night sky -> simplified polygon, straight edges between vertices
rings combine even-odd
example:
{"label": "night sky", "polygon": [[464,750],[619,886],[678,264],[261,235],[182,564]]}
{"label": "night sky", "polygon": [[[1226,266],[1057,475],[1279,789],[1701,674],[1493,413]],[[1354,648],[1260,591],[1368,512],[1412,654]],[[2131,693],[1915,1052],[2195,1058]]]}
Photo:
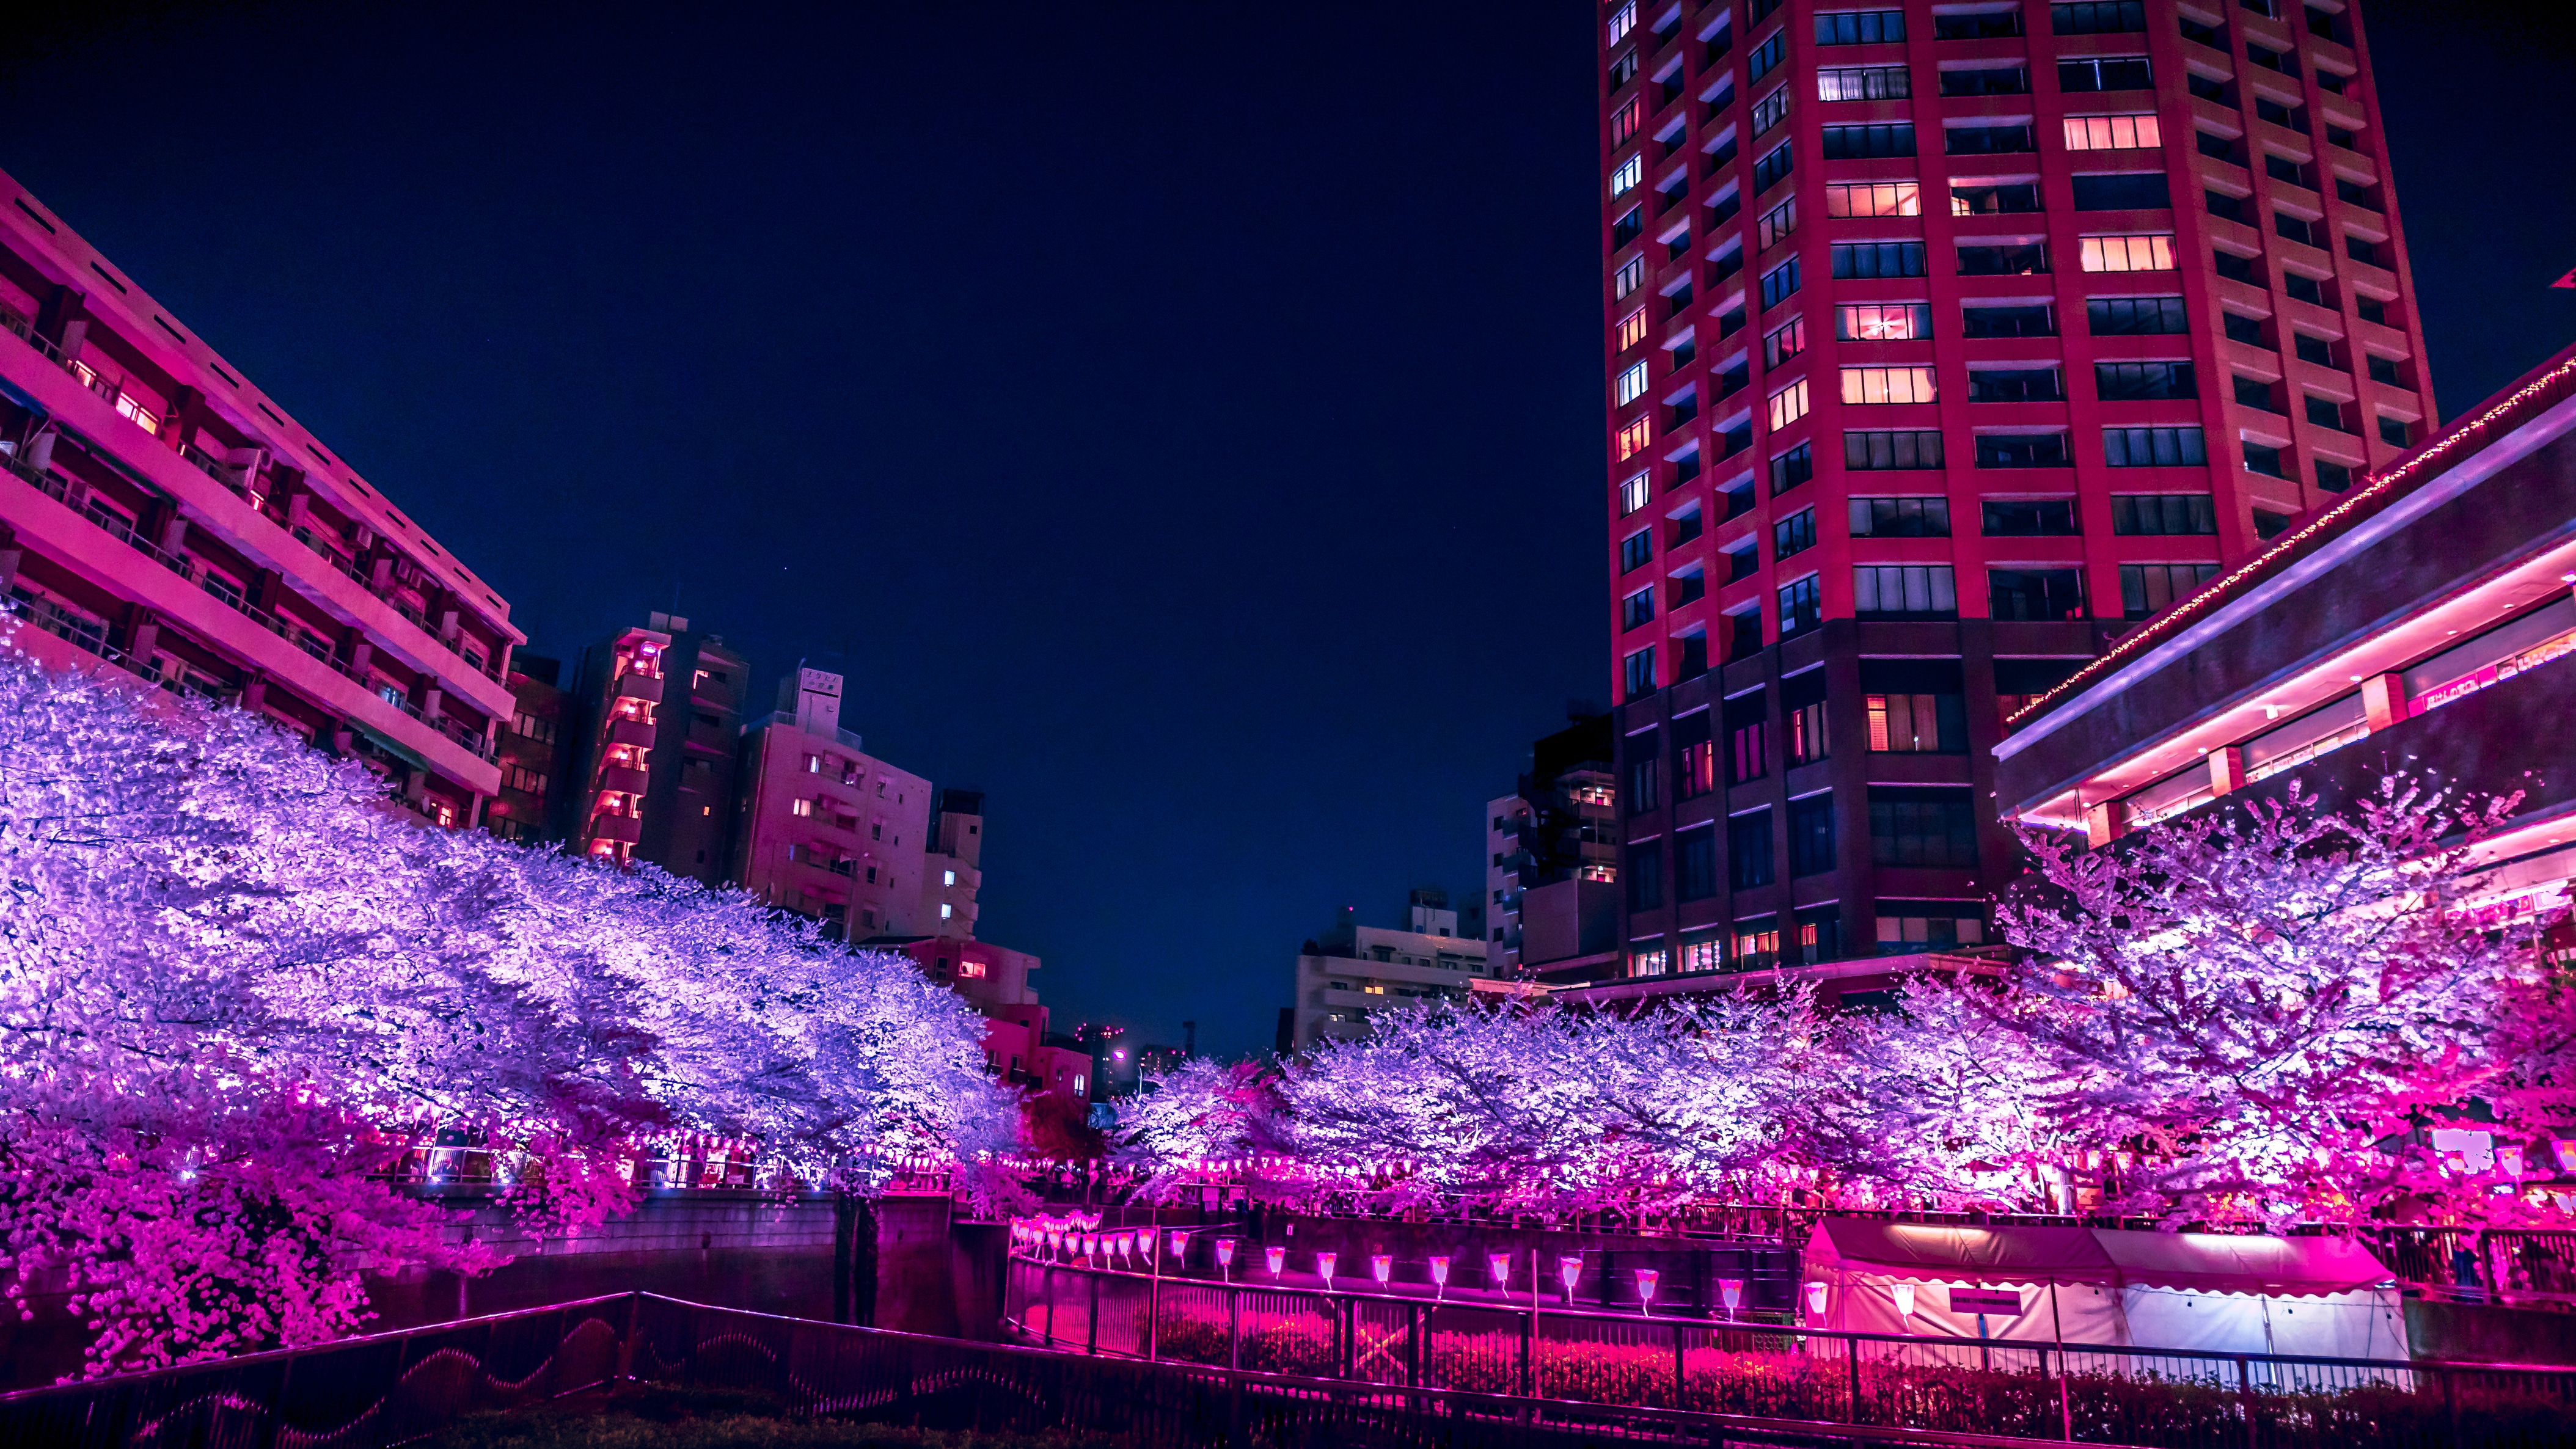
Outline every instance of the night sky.
{"label": "night sky", "polygon": [[[790,20],[755,11],[609,9],[563,21],[537,5],[387,17],[376,6],[92,8],[15,35],[0,75],[0,163],[510,599],[534,651],[567,656],[654,608],[675,609],[753,656],[761,693],[800,657],[850,676],[844,722],[896,766],[990,793],[982,937],[1040,954],[1059,1025],[1100,1018],[1227,1053],[1267,1047],[1297,946],[1345,903],[1392,925],[1409,885],[1482,890],[1482,813],[1573,699],[1608,693],[1591,5],[1364,6],[857,6]],[[2367,13],[2441,408],[2453,416],[2576,337],[2576,293],[2542,289],[2576,262],[2576,210],[2562,147],[2576,23],[2555,8],[2417,4]]]}

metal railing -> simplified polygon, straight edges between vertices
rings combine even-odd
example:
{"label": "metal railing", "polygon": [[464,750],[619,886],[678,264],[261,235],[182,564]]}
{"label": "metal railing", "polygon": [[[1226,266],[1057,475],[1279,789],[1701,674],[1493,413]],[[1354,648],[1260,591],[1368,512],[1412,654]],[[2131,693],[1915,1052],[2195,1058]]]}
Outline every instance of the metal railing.
{"label": "metal railing", "polygon": [[1164,1360],[1370,1384],[1946,1433],[1989,1432],[2036,1438],[2196,1449],[2308,1449],[2312,1446],[2511,1446],[2565,1443],[2576,1416],[2576,1372],[2420,1362],[1886,1335],[1517,1305],[1226,1283],[1013,1259],[1005,1282],[1005,1324],[1039,1347],[1088,1355]]}
{"label": "metal railing", "polygon": [[828,1416],[988,1434],[1111,1436],[1138,1449],[1252,1449],[1256,1446],[1378,1444],[1440,1449],[1556,1449],[1596,1441],[1705,1446],[1760,1444],[1942,1446],[1946,1449],[2038,1449],[2044,1441],[1989,1432],[1951,1432],[1560,1401],[1072,1355],[767,1315],[630,1292],[616,1296],[159,1372],[0,1396],[0,1442],[96,1449],[295,1444],[320,1449],[364,1449],[422,1441],[471,1413],[515,1409],[627,1382],[763,1394],[792,1417]]}

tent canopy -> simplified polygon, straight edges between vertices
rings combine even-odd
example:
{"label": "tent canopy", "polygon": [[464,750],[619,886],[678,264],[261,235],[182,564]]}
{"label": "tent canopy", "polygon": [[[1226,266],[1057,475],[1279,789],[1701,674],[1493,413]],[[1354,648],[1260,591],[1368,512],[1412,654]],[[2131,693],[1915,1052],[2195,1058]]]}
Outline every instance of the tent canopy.
{"label": "tent canopy", "polygon": [[1818,1222],[1806,1251],[1806,1269],[1811,1277],[1830,1269],[1886,1276],[1972,1284],[2089,1283],[2270,1296],[2319,1296],[2349,1292],[2386,1282],[2391,1272],[2359,1244],[2330,1237],[2290,1238],[2116,1230],[2044,1225],[1978,1227],[1827,1218]]}

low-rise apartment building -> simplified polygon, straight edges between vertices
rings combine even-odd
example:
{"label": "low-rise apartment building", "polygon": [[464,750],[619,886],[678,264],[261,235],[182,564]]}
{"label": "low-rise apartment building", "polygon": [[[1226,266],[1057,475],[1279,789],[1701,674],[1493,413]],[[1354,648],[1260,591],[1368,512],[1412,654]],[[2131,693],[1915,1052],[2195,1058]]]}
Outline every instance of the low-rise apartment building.
{"label": "low-rise apartment building", "polygon": [[236,704],[323,748],[361,759],[427,822],[454,827],[475,824],[503,784],[495,731],[517,710],[508,675],[511,651],[524,640],[502,598],[223,357],[10,177],[0,180],[0,428],[0,589],[21,621],[19,645],[48,666],[116,670],[168,691]]}
{"label": "low-rise apartment building", "polygon": [[1371,1013],[1426,1000],[1464,1001],[1470,997],[1475,981],[1489,977],[1488,941],[1460,934],[1458,913],[1448,908],[1445,893],[1419,889],[1412,893],[1405,930],[1362,926],[1349,908],[1298,956],[1293,975],[1294,1002],[1282,1024],[1285,1050],[1302,1051],[1327,1038],[1365,1037]]}

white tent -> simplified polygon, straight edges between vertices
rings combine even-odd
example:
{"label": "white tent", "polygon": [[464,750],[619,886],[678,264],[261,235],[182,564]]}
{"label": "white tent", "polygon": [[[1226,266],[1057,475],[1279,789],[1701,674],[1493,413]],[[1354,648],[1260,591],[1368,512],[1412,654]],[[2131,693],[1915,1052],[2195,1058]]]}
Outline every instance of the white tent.
{"label": "white tent", "polygon": [[2062,1226],[1972,1227],[1829,1218],[1819,1222],[1806,1249],[1801,1310],[1809,1323],[1833,1330],[1956,1338],[2403,1360],[2410,1355],[2401,1301],[2387,1269],[2359,1244],[2332,1237],[2290,1238],[2109,1230]]}

